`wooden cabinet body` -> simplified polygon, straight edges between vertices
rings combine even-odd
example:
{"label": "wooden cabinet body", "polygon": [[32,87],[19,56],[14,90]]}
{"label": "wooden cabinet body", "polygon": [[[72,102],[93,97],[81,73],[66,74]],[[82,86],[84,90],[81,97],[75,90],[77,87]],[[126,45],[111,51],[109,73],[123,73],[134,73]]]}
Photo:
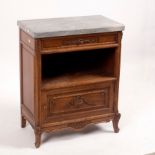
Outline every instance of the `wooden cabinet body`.
{"label": "wooden cabinet body", "polygon": [[121,44],[122,31],[113,32],[86,34],[40,38],[34,38],[20,28],[20,68],[21,90],[21,126],[25,127],[27,120],[34,129],[36,141],[35,143],[36,147],[40,146],[42,132],[50,132],[67,128],[77,130],[82,129],[88,125],[104,122],[112,121],[115,133],[119,131],[118,124],[120,114],[118,111],[118,92],[119,82],[120,66]]}

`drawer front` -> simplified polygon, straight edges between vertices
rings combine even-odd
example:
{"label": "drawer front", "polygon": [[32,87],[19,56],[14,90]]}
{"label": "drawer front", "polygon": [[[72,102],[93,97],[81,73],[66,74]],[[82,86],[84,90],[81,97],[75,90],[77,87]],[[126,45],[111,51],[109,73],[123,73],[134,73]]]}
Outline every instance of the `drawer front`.
{"label": "drawer front", "polygon": [[64,37],[50,38],[41,39],[42,47],[42,51],[45,52],[49,50],[53,51],[55,52],[60,50],[61,52],[61,49],[65,49],[65,48],[69,50],[71,47],[71,50],[76,50],[76,48],[78,49],[84,47],[86,48],[90,46],[95,46],[116,44],[118,42],[117,39],[117,33],[106,33],[102,34],[96,34],[86,35],[68,36]]}
{"label": "drawer front", "polygon": [[35,47],[35,40],[33,38],[23,31],[20,31],[20,38],[22,42],[32,49],[36,48]]}
{"label": "drawer front", "polygon": [[44,122],[48,122],[61,121],[76,118],[74,119],[78,118],[95,115],[98,114],[102,114],[108,112],[112,112],[113,104],[113,84],[111,83],[107,83],[105,84],[101,84],[100,86],[98,85],[91,88],[90,88],[86,86],[79,89],[75,88],[76,89],[72,88],[72,90],[67,90],[66,92],[62,92],[61,89],[59,94],[57,93],[44,92],[43,98],[44,113],[43,120]]}

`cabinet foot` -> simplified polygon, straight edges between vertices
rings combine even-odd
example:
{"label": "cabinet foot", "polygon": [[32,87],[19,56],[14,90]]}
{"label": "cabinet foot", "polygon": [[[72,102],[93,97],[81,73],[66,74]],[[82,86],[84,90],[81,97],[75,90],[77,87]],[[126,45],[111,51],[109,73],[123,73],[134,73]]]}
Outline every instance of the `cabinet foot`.
{"label": "cabinet foot", "polygon": [[21,128],[25,128],[26,126],[26,120],[23,115],[22,117],[21,115]]}
{"label": "cabinet foot", "polygon": [[119,113],[115,114],[115,115],[112,121],[115,134],[116,133],[120,132],[119,131],[119,127],[118,126],[119,120],[121,116],[121,115],[122,114]]}
{"label": "cabinet foot", "polygon": [[41,141],[41,132],[39,131],[35,131],[35,147],[38,148],[40,147]]}

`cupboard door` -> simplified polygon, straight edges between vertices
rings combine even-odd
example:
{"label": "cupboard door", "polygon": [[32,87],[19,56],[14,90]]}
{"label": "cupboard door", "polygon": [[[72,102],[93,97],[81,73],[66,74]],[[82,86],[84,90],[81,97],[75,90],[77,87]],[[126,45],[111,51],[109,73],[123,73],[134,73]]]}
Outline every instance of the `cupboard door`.
{"label": "cupboard door", "polygon": [[71,88],[66,90],[68,91],[60,90],[59,89],[59,93],[52,91],[47,91],[43,93],[43,98],[42,96],[44,110],[43,115],[43,121],[44,123],[61,121],[65,120],[69,120],[86,117],[88,116],[99,115],[111,112],[112,114],[113,102],[113,97],[114,85],[111,81],[111,83],[104,83],[95,85],[87,86],[83,86],[80,88]]}

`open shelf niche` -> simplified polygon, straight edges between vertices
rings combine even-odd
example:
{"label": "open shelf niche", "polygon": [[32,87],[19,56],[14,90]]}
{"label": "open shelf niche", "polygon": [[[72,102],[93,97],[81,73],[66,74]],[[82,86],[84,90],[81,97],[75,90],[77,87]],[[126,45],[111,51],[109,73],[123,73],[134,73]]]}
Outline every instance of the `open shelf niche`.
{"label": "open shelf niche", "polygon": [[114,56],[115,48],[108,48],[106,49],[98,49],[86,51],[68,52],[63,53],[47,54],[43,54],[42,57],[42,88],[50,88],[48,89],[73,86],[84,84],[94,83],[107,81],[111,80],[115,80],[114,75]]}

